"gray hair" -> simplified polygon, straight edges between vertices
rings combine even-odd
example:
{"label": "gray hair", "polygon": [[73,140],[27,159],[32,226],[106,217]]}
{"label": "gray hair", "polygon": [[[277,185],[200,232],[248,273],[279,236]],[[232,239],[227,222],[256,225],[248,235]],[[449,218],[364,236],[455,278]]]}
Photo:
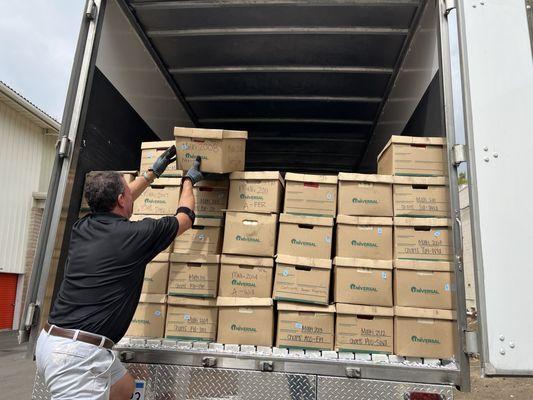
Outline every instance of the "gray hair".
{"label": "gray hair", "polygon": [[116,206],[118,197],[119,195],[124,193],[124,186],[123,179],[121,174],[113,171],[94,171],[86,174],[85,189],[85,197],[92,212],[109,212]]}

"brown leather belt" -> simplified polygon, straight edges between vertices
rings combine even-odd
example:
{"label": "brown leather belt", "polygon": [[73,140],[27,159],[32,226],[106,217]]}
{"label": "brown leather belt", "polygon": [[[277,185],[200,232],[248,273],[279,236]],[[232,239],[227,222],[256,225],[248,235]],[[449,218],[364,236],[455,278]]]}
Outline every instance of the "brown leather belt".
{"label": "brown leather belt", "polygon": [[77,340],[83,342],[108,349],[110,349],[114,346],[114,342],[107,338],[103,336],[82,331],[78,330],[61,328],[55,325],[50,325],[47,321],[44,326],[44,330],[51,335],[64,338]]}

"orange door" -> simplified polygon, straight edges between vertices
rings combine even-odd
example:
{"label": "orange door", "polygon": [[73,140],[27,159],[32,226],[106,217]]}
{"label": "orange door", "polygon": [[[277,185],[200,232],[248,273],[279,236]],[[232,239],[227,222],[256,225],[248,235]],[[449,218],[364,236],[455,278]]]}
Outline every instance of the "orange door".
{"label": "orange door", "polygon": [[12,329],[16,295],[18,276],[17,274],[12,274],[0,273],[0,329]]}

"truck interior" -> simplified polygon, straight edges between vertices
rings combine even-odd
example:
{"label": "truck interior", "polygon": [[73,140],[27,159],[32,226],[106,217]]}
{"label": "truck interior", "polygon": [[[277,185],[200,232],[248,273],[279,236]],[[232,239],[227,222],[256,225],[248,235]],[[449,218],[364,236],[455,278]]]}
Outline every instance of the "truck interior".
{"label": "truck interior", "polygon": [[[439,35],[439,3],[432,0],[275,0],[185,0],[181,1],[109,0],[102,3],[103,21],[95,43],[96,57],[89,78],[79,132],[74,148],[72,183],[68,196],[65,234],[50,273],[44,311],[45,315],[62,278],[70,227],[78,217],[85,174],[92,170],[134,170],[139,167],[141,141],[172,140],[174,125],[245,130],[249,133],[246,152],[246,170],[273,170],[311,173],[376,172],[378,154],[392,135],[441,136],[446,135]],[[423,379],[443,384],[463,385],[458,365],[445,366],[443,373]]]}

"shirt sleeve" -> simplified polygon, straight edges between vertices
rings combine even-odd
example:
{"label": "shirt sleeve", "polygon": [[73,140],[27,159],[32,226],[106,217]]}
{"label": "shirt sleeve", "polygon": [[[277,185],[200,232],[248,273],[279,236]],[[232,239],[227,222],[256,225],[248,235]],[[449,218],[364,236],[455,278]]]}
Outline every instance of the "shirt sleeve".
{"label": "shirt sleeve", "polygon": [[176,217],[171,216],[167,216],[159,219],[147,218],[137,222],[133,222],[136,229],[142,238],[141,242],[142,252],[146,257],[147,261],[151,261],[155,256],[162,252],[174,241],[179,229],[179,223]]}

